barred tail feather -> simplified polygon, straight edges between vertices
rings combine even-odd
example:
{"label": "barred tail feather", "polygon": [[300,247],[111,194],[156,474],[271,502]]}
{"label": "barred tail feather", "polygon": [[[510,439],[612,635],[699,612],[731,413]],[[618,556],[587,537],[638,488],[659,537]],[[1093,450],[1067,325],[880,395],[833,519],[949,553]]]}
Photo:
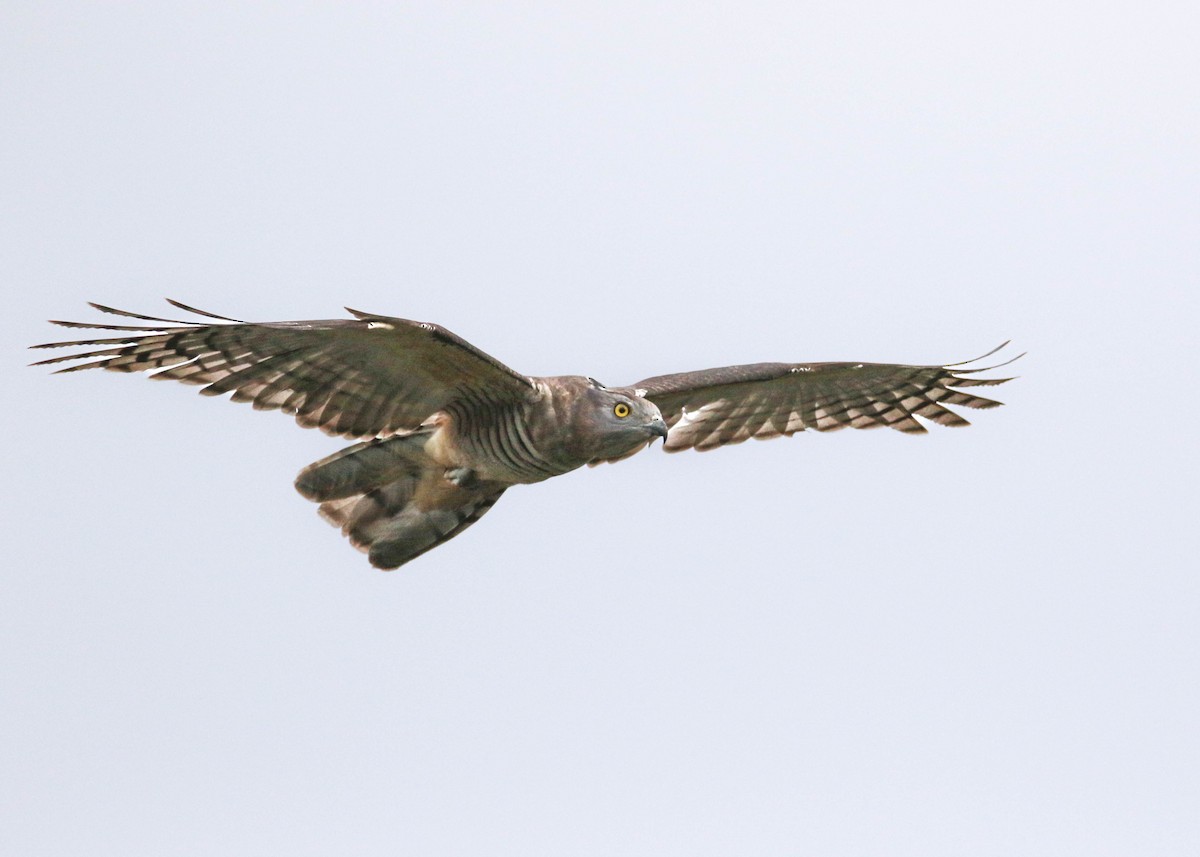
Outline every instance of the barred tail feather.
{"label": "barred tail feather", "polygon": [[308,499],[319,502],[351,497],[402,479],[416,479],[423,469],[432,465],[424,451],[424,445],[428,437],[427,430],[399,436],[362,442],[343,449],[304,468],[297,477],[295,484],[298,491]]}
{"label": "barred tail feather", "polygon": [[318,510],[322,517],[348,537],[352,545],[368,554],[371,564],[382,569],[393,570],[457,535],[481,517],[496,501],[508,486],[496,483],[475,481],[462,485],[447,478],[445,471],[424,457],[421,443],[409,436],[357,444],[305,468],[297,479],[297,488],[304,496],[320,503]]}

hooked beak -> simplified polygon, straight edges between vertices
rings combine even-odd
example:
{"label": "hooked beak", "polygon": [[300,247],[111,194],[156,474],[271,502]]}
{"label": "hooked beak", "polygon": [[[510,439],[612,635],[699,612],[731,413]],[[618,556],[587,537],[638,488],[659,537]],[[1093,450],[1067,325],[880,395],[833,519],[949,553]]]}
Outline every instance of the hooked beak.
{"label": "hooked beak", "polygon": [[668,428],[664,420],[660,418],[647,424],[645,427],[651,434],[662,438],[665,444],[668,434]]}

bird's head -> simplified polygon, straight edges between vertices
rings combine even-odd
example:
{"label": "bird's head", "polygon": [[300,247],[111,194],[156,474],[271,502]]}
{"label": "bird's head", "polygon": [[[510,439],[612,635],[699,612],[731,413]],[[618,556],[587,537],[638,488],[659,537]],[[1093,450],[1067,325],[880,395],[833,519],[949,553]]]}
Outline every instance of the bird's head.
{"label": "bird's head", "polygon": [[629,456],[646,447],[656,438],[666,439],[668,428],[657,406],[645,396],[644,391],[629,387],[609,388],[588,377],[585,385],[577,399],[573,422],[577,437],[584,442],[579,451],[588,464],[619,460]]}

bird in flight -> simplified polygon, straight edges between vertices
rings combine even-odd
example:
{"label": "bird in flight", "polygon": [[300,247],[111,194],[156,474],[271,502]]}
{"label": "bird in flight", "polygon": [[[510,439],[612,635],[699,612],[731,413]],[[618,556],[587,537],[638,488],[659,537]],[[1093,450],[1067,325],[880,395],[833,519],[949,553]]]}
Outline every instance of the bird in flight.
{"label": "bird in flight", "polygon": [[850,362],[749,364],[650,377],[630,385],[611,387],[585,376],[531,377],[518,373],[439,325],[351,310],[349,319],[248,323],[168,301],[194,319],[166,319],[90,304],[101,312],[151,323],[136,325],[52,321],[64,327],[118,332],[117,336],[41,344],[32,348],[75,348],[74,352],[32,364],[67,364],[59,373],[99,368],[202,386],[200,392],[291,414],[299,424],[358,442],[302,469],[295,487],[379,569],[395,569],[451,538],[475,522],[513,485],[536,483],[588,465],[628,458],[661,437],[665,451],[701,450],[799,432],[886,427],[914,435],[926,432],[919,417],[948,427],[969,423],[946,405],[988,409],[1002,403],[961,390],[1013,380],[976,377],[1018,358],[987,367],[965,368],[1004,348],[963,363],[933,366]]}

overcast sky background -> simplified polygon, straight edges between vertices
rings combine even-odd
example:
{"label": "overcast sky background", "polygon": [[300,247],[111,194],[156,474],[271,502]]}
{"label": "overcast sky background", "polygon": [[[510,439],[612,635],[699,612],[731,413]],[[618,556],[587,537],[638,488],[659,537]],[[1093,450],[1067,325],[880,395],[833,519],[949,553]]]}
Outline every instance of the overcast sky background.
{"label": "overcast sky background", "polygon": [[[0,129],[6,466],[0,624],[0,851],[11,855],[204,855],[1193,855],[1200,852],[1200,576],[1197,572],[1197,291],[1200,286],[1200,13],[1194,3],[917,3],[219,5],[6,3],[0,9]],[[471,531],[391,575],[375,571],[291,487],[296,471],[340,445],[281,416],[198,397],[191,388],[102,373],[49,378],[23,346],[69,336],[45,318],[92,319],[86,299],[153,314],[165,296],[252,321],[338,317],[343,305],[443,324],[524,373],[585,373],[616,385],[657,373],[764,360],[956,361],[1014,338],[1022,378],[995,391],[1008,407],[974,414],[974,427],[918,437],[852,431],[669,456],[659,452],[512,491]]]}

